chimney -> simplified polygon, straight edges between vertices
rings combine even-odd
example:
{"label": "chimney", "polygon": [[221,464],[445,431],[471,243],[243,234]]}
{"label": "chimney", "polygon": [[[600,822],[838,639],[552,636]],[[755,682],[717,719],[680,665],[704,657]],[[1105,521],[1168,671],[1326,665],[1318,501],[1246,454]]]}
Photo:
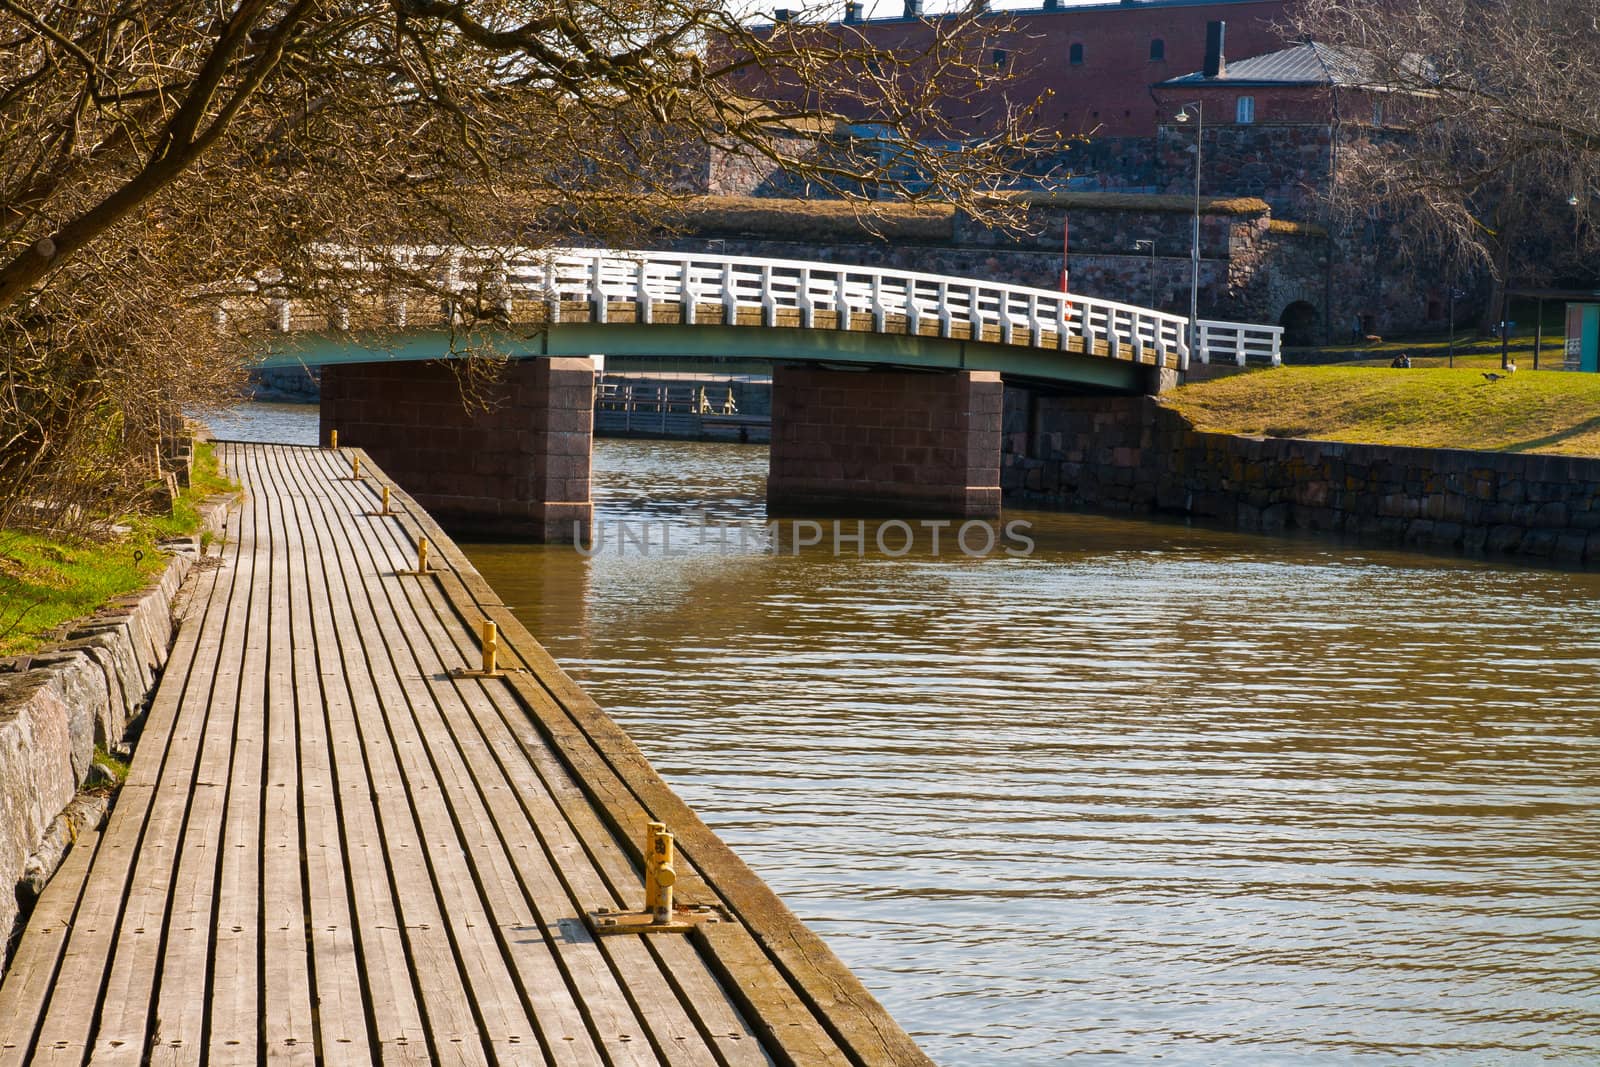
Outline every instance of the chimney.
{"label": "chimney", "polygon": [[857,23],[861,21],[862,10],[863,4],[855,0],[850,1],[845,4],[844,23]]}
{"label": "chimney", "polygon": [[1225,36],[1225,21],[1209,21],[1207,27],[1206,48],[1203,75],[1207,78],[1217,78],[1225,75],[1226,65],[1224,52]]}
{"label": "chimney", "polygon": [[1043,9],[1047,11],[1054,11],[1059,9],[1059,0],[1044,0]]}
{"label": "chimney", "polygon": [[904,7],[904,17],[910,19],[920,18],[922,14],[922,0],[905,0]]}
{"label": "chimney", "polygon": [[792,13],[791,9],[780,8],[775,10],[775,23],[787,23],[791,21],[792,17]]}

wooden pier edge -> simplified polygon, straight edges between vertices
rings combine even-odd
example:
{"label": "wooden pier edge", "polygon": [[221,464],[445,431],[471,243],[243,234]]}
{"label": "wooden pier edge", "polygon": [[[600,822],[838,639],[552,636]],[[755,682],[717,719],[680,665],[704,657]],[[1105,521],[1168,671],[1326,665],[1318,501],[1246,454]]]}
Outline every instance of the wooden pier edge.
{"label": "wooden pier edge", "polygon": [[[463,623],[474,629],[479,618],[495,621],[500,633],[502,661],[528,669],[506,676],[538,729],[642,869],[641,832],[647,820],[664,821],[675,834],[681,868],[676,895],[683,904],[720,904],[739,920],[693,933],[730,992],[754,1019],[770,1019],[778,1006],[740,979],[750,970],[752,949],[759,950],[781,973],[840,1047],[855,1064],[932,1067],[933,1062],[846,966],[662,779],[632,739],[562,668],[497,595],[443,528],[360,448],[344,448],[360,456],[362,469],[375,485],[390,485],[396,521],[413,537],[426,536],[436,560],[438,586]],[[776,1051],[802,1067],[807,1062],[803,1049],[785,1050],[783,1026],[768,1030]]]}

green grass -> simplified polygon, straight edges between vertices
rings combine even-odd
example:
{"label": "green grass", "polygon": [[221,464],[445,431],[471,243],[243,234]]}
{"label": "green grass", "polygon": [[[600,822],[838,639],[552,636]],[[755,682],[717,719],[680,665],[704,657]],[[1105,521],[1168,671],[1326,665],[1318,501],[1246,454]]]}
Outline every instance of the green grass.
{"label": "green grass", "polygon": [[1287,367],[1253,372],[1182,387],[1163,399],[1201,429],[1221,432],[1383,444],[1600,456],[1600,375],[1524,370],[1497,382],[1486,381],[1480,369],[1344,367]]}
{"label": "green grass", "polygon": [[126,781],[129,771],[129,765],[108,753],[103,747],[96,745],[93,758],[93,762],[107,769],[119,785]]}
{"label": "green grass", "polygon": [[235,490],[236,485],[220,475],[212,447],[200,444],[197,448],[191,487],[182,493],[171,516],[124,516],[115,518],[130,532],[104,540],[67,540],[19,530],[0,530],[0,656],[28,652],[48,642],[63,624],[90,614],[109,601],[143,588],[165,567],[166,557],[156,546],[160,540],[192,533],[199,525],[199,503],[210,496]]}

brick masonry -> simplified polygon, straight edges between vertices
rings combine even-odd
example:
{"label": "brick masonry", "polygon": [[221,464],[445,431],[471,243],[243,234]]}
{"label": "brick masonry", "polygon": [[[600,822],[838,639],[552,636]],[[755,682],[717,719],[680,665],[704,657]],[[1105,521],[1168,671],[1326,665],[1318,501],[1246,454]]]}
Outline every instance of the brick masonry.
{"label": "brick masonry", "polygon": [[453,532],[521,537],[549,541],[571,541],[576,534],[586,538],[592,522],[590,488],[594,382],[593,361],[581,358],[511,360],[498,379],[485,388],[481,404],[467,405],[452,368],[436,361],[328,365],[322,373],[321,440],[337,427],[341,444],[364,448],[382,468]]}
{"label": "brick masonry", "polygon": [[776,513],[846,511],[851,513],[934,514],[968,517],[991,517],[999,515],[1001,422],[1004,387],[994,372],[926,373],[884,370],[858,372],[783,365],[774,368],[772,430],[767,504]]}
{"label": "brick masonry", "polygon": [[1002,484],[1010,498],[1061,507],[1184,515],[1264,532],[1294,528],[1350,534],[1406,545],[1572,561],[1600,561],[1600,459],[1527,454],[1363,445],[1291,439],[1263,439],[1197,431],[1181,415],[1148,398],[1038,397],[1022,389],[1006,389]]}

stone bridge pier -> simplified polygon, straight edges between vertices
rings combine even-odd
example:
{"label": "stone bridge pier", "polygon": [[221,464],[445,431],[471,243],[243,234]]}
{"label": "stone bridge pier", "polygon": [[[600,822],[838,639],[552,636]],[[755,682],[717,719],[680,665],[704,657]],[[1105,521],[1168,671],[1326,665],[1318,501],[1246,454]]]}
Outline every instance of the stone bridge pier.
{"label": "stone bridge pier", "polygon": [[883,369],[856,371],[780,364],[774,368],[768,506],[774,514],[838,512],[990,518],[1001,514],[1000,472],[1004,391],[998,372],[960,371],[929,372]]}
{"label": "stone bridge pier", "polygon": [[388,474],[452,532],[563,542],[588,538],[593,517],[590,492],[594,385],[594,361],[586,358],[534,358],[509,361],[499,379],[485,388],[481,404],[466,405],[454,371],[445,362],[399,361],[326,365],[322,371],[320,426],[322,442],[337,428],[340,444],[364,448]]}

